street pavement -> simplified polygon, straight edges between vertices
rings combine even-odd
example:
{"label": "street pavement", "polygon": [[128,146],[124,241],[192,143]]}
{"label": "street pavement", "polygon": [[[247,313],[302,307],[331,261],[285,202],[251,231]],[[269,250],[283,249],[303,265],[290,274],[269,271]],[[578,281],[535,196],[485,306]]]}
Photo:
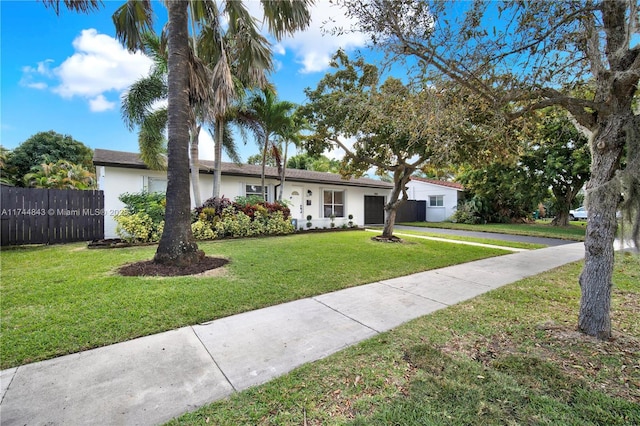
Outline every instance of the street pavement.
{"label": "street pavement", "polygon": [[466,237],[481,238],[506,241],[539,244],[550,246],[556,246],[575,243],[574,241],[560,239],[515,235],[486,232],[433,228],[399,225],[394,226],[394,230],[400,232],[403,230],[407,230],[432,233],[436,234],[461,236]]}

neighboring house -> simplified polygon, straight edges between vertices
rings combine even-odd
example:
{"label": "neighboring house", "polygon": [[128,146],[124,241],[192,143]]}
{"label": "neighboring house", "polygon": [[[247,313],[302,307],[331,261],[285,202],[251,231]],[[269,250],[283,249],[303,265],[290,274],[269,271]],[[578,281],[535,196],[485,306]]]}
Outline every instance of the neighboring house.
{"label": "neighboring house", "polygon": [[[384,205],[393,185],[377,180],[365,178],[345,180],[337,174],[294,169],[287,169],[283,199],[288,204],[293,219],[297,219],[297,226],[301,229],[306,228],[307,216],[312,216],[312,227],[330,227],[332,213],[335,217],[334,222],[337,227],[349,222],[348,216],[353,214],[353,222],[360,226],[367,224],[382,224],[384,220]],[[99,189],[104,191],[105,219],[105,238],[116,238],[114,215],[124,207],[117,197],[124,192],[133,193],[145,190],[152,192],[166,192],[167,178],[166,172],[149,170],[136,153],[96,149],[93,160],[96,170]],[[222,163],[221,195],[232,200],[239,196],[261,195],[261,166],[230,163]],[[200,160],[200,194],[203,201],[211,197],[213,189],[213,161]],[[267,166],[265,183],[269,201],[275,201],[280,185],[277,168]]]}
{"label": "neighboring house", "polygon": [[462,185],[458,183],[443,181],[412,176],[407,185],[407,192],[409,200],[426,201],[426,213],[424,218],[419,218],[419,220],[430,222],[441,222],[450,218],[456,210],[459,201],[463,199],[464,193],[464,189]]}

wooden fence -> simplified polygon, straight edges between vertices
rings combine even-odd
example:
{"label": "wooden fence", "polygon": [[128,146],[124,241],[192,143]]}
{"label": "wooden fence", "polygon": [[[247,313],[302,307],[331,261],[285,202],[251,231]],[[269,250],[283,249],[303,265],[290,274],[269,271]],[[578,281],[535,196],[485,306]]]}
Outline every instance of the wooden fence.
{"label": "wooden fence", "polygon": [[422,200],[407,200],[398,207],[396,215],[396,222],[422,222],[426,221],[426,201]]}
{"label": "wooden fence", "polygon": [[63,243],[77,241],[90,241],[104,238],[104,195],[102,191],[92,190],[83,191],[73,190],[20,188],[1,185],[1,224],[0,233],[1,245],[44,244]]}

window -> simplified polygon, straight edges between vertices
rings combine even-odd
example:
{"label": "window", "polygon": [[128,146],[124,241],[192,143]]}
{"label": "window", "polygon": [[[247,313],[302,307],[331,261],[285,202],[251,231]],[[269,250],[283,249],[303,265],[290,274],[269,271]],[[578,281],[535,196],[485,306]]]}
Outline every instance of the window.
{"label": "window", "polygon": [[155,193],[157,192],[166,193],[167,187],[167,180],[165,179],[155,178],[149,177],[148,180],[148,187],[147,189],[149,193]]}
{"label": "window", "polygon": [[[263,197],[263,187],[259,185],[245,185],[245,196],[249,197],[250,196],[256,196]],[[268,200],[268,186],[266,191],[267,197]]]}
{"label": "window", "polygon": [[435,196],[429,196],[429,207],[443,207],[444,205],[444,196],[442,195],[437,195]]}
{"label": "window", "polygon": [[325,190],[323,193],[323,216],[327,218],[333,215],[336,217],[340,218],[344,217],[344,191]]}

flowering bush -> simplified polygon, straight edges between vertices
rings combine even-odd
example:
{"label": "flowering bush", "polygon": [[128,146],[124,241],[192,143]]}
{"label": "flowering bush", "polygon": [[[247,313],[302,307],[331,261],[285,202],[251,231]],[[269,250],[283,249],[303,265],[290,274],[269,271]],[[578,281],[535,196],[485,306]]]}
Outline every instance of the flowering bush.
{"label": "flowering bush", "polygon": [[[239,197],[234,203],[225,198],[212,198],[193,211],[191,228],[195,239],[200,240],[208,240],[229,237],[233,238],[252,237],[263,235],[281,235],[293,233],[295,229],[290,219],[290,211],[285,205],[278,203],[269,203],[250,197]],[[115,217],[117,224],[116,231],[121,238],[131,242],[156,242],[160,240],[164,226],[164,219],[166,200],[163,194],[151,194],[142,192],[134,194],[122,194],[119,198],[126,205],[122,212]]]}
{"label": "flowering bush", "polygon": [[225,198],[208,200],[205,204],[210,207],[203,206],[194,211],[198,221],[209,223],[211,228],[216,234],[215,238],[223,238],[228,237],[235,238],[265,235],[281,235],[295,232],[295,228],[291,222],[289,209],[284,204],[263,202],[250,197],[239,197],[232,203]]}
{"label": "flowering bush", "polygon": [[221,197],[215,197],[206,200],[202,206],[195,208],[194,212],[197,218],[201,213],[205,213],[206,216],[211,219],[215,216],[221,216],[224,209],[234,204],[227,198]]}

